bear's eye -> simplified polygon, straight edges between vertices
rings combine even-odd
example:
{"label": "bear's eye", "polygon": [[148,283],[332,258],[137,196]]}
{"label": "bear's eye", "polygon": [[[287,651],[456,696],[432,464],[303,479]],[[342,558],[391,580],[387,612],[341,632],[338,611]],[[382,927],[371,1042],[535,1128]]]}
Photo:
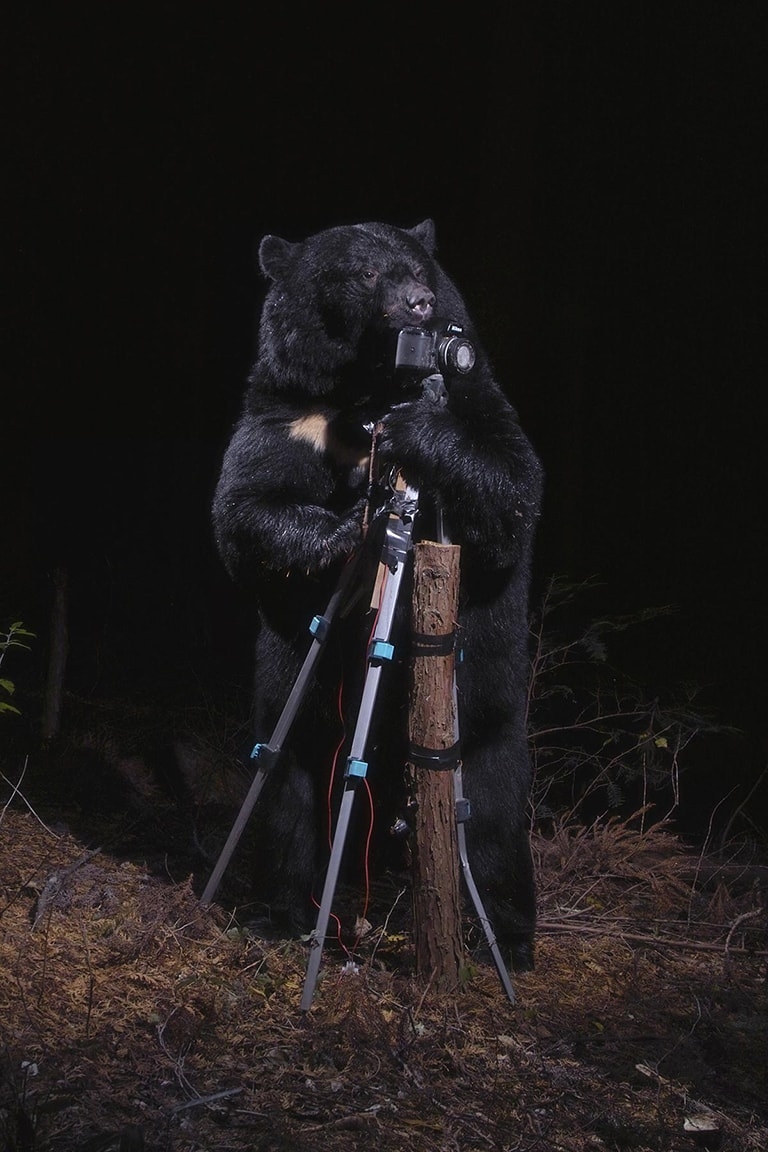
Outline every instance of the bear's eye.
{"label": "bear's eye", "polygon": [[378,270],[369,267],[362,270],[361,275],[362,280],[367,284],[371,285],[375,284],[378,278]]}
{"label": "bear's eye", "polygon": [[425,281],[425,269],[421,266],[417,266],[413,271],[413,276],[415,280],[420,281]]}

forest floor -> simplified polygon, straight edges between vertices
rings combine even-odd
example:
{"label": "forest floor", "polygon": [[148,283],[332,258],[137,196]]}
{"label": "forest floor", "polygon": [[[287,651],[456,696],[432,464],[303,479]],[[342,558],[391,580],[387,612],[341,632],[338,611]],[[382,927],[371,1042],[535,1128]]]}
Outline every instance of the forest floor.
{"label": "forest floor", "polygon": [[[460,988],[439,996],[414,978],[408,878],[387,875],[372,889],[364,939],[326,946],[311,1009],[299,1010],[308,957],[307,942],[258,939],[249,932],[247,904],[236,901],[237,875],[209,908],[198,900],[210,870],[193,850],[188,813],[154,783],[140,757],[121,759],[119,790],[107,773],[118,771],[101,748],[99,756],[26,765],[22,773],[3,764],[0,810],[0,1142],[3,1152],[255,1152],[378,1149],[395,1152],[583,1152],[597,1150],[759,1152],[768,1148],[768,1002],[764,861],[691,853],[668,826],[607,819],[588,828],[565,820],[534,836],[540,903],[536,970],[514,977],[515,1003],[509,1002],[494,966],[468,951]],[[234,774],[201,808],[213,821],[194,838],[221,845],[242,798],[243,782]],[[44,802],[39,780],[48,772]]]}

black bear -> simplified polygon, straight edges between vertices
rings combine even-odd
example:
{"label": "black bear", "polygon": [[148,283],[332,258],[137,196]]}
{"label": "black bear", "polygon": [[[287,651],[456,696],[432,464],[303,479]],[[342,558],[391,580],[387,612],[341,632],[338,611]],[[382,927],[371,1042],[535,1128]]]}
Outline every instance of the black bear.
{"label": "black bear", "polygon": [[[427,220],[408,230],[378,222],[332,227],[297,243],[266,235],[259,247],[260,269],[271,283],[262,308],[257,352],[240,416],[225,454],[213,503],[214,534],[220,555],[232,579],[251,591],[258,604],[254,738],[268,741],[307,653],[311,621],[326,607],[346,561],[359,547],[379,490],[371,476],[371,459],[395,469],[420,493],[414,537],[437,539],[424,509],[440,502],[450,541],[460,546],[458,705],[464,788],[472,809],[465,829],[472,873],[505,960],[520,971],[532,965],[536,902],[526,814],[532,775],[526,738],[527,616],[533,538],[541,500],[542,468],[512,406],[497,383],[459,292],[435,259],[434,222]],[[327,783],[343,737],[343,722],[355,711],[365,660],[370,598],[363,597],[335,626],[277,766],[270,772],[254,813],[255,892],[277,925],[303,933],[313,928],[328,848],[333,799]],[[376,821],[386,827],[394,819],[406,756],[407,675],[392,674],[378,708],[371,761]],[[459,330],[475,356],[441,365],[444,388],[440,395],[396,365],[395,337],[409,327],[428,333]]]}

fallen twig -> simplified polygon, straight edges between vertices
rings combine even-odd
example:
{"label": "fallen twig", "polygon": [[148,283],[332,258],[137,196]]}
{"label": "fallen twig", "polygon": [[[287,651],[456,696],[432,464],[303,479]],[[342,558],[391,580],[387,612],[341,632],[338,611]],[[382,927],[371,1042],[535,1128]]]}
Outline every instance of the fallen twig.
{"label": "fallen twig", "polygon": [[[714,942],[700,941],[663,936],[617,931],[615,923],[607,923],[600,925],[582,924],[569,920],[561,923],[550,921],[540,922],[537,926],[537,933],[542,934],[579,933],[606,936],[636,943],[658,946],[666,946],[696,951],[728,952],[732,955],[745,955],[757,957],[768,957],[768,951],[758,950],[749,950],[745,948],[729,949],[727,940],[724,944]],[[745,917],[738,918],[733,928]]]}

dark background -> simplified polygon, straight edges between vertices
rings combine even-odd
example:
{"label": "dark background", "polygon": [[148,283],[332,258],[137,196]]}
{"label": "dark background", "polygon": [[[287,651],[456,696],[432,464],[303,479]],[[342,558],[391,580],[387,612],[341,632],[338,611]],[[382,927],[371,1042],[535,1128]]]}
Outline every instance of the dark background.
{"label": "dark background", "polygon": [[295,239],[332,224],[377,219],[404,226],[434,217],[441,262],[461,288],[507,391],[546,466],[547,480],[534,597],[553,573],[599,580],[588,610],[626,615],[669,604],[676,612],[642,629],[622,654],[653,692],[690,680],[714,717],[745,732],[702,769],[705,778],[756,780],[765,761],[764,430],[766,287],[768,27],[763,6],[690,1],[660,5],[636,2],[512,5],[494,12],[368,11],[341,20],[326,7],[266,16],[256,8],[157,6],[150,17],[88,8],[17,16],[4,44],[13,97],[7,105],[6,326],[0,448],[0,622],[20,619],[39,636],[29,662],[2,669],[21,684],[44,674],[53,570],[67,568],[71,598],[69,688],[87,695],[226,692],[250,678],[248,610],[226,580],[211,545],[208,509],[219,461],[240,405],[263,287],[255,270],[254,248],[267,231]]}

